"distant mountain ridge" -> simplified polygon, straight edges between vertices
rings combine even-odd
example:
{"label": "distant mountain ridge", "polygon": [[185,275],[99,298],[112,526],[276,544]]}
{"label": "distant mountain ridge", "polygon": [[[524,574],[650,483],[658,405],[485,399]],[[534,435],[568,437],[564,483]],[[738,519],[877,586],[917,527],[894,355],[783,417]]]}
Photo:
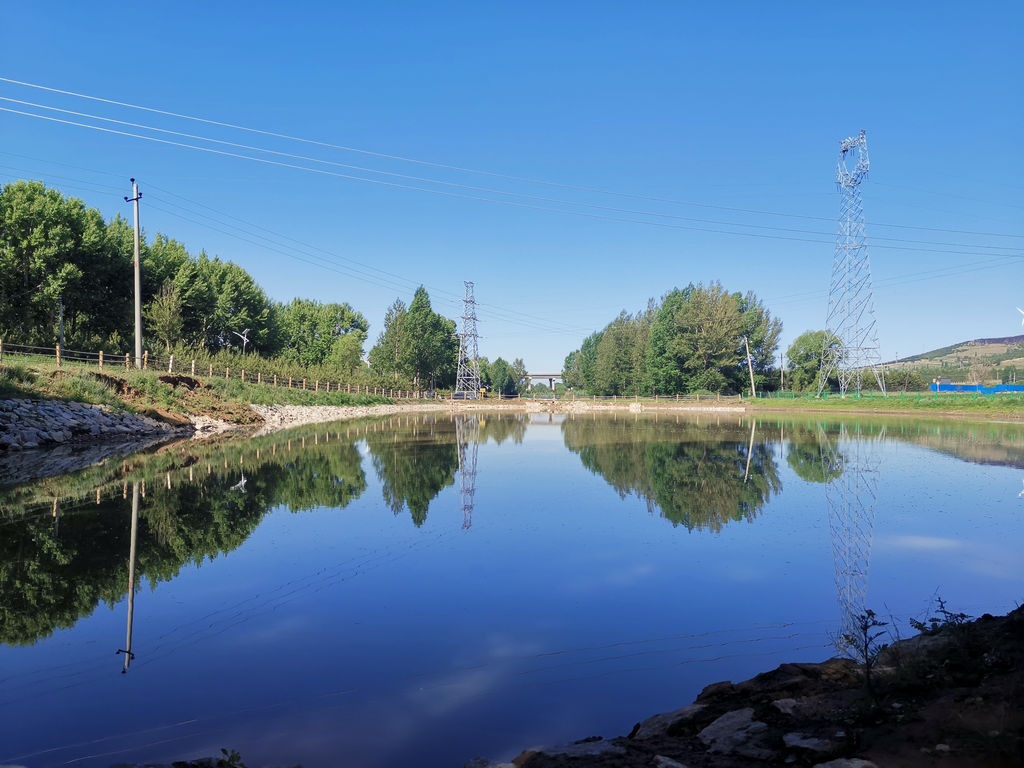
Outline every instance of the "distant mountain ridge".
{"label": "distant mountain ridge", "polygon": [[1022,356],[1024,356],[1024,334],[1015,336],[984,338],[976,339],[962,342],[917,355],[901,358],[899,362],[916,362],[940,359],[954,354],[959,350],[965,350],[978,347],[1005,347],[1005,350],[985,350],[990,353],[983,356],[988,357],[1004,356],[1011,350],[1022,347]]}

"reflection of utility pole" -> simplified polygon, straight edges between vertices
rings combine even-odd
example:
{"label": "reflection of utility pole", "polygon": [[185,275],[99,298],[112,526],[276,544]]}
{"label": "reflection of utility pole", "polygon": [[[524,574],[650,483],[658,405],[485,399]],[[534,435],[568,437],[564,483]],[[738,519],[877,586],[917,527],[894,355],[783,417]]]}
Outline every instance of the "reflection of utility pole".
{"label": "reflection of utility pole", "polygon": [[750,352],[748,338],[744,336],[744,340],[746,348],[746,353],[751,386],[751,396],[756,398],[756,393],[754,377],[752,366],[751,354]]}
{"label": "reflection of utility pole", "polygon": [[746,483],[748,479],[753,447],[756,425],[756,419],[751,419],[751,429],[745,473],[744,478],[744,483]]}
{"label": "reflection of utility pole", "polygon": [[127,672],[131,661],[136,657],[132,651],[132,642],[135,574],[137,533],[140,490],[138,483],[133,483],[131,531],[129,561],[127,629],[126,634],[126,648],[118,650],[116,655],[125,654],[124,664],[122,674]]}
{"label": "reflection of utility pole", "polygon": [[819,440],[826,486],[825,491],[833,550],[835,575],[841,618],[840,630],[836,639],[836,650],[844,654],[851,650],[846,637],[857,637],[859,616],[866,611],[866,595],[872,544],[880,462],[876,454],[876,438],[866,438],[848,435],[844,425],[840,433],[843,450],[835,443],[830,442],[819,426]]}
{"label": "reflection of utility pole", "polygon": [[479,415],[461,415],[455,417],[456,432],[463,517],[463,530],[471,528],[474,502],[479,432]]}

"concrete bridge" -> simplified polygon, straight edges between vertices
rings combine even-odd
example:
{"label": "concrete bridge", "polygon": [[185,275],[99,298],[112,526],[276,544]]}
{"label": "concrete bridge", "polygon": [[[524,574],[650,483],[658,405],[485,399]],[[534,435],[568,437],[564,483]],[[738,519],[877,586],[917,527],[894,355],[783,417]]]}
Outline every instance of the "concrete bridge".
{"label": "concrete bridge", "polygon": [[527,377],[533,380],[541,380],[548,379],[549,388],[554,391],[554,381],[562,381],[562,376],[561,372],[554,373],[548,372],[540,372],[536,373],[527,373]]}

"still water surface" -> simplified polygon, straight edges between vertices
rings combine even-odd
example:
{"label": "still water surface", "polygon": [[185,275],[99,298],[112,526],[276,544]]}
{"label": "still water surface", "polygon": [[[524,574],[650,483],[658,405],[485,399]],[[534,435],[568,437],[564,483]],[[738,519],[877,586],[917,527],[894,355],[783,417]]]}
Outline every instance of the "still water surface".
{"label": "still water surface", "polygon": [[[921,615],[937,593],[956,611],[1003,613],[1024,597],[1024,429],[1014,425],[860,419],[824,424],[805,418],[532,416],[456,417],[430,415],[312,427],[247,440],[182,444],[0,492],[0,762],[37,767],[187,759],[236,748],[249,765],[460,766],[475,755],[507,759],[533,744],[623,733],[644,716],[685,705],[711,681],[744,679],[786,661],[816,661],[834,655],[843,620],[866,605],[898,619]],[[138,499],[132,562],[133,495]],[[137,590],[127,598],[132,567]]]}

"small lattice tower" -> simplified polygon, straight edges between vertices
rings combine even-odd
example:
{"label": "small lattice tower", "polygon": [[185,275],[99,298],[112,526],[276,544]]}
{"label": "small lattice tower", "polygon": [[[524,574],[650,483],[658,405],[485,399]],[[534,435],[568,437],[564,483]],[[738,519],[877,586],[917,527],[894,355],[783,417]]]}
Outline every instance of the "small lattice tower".
{"label": "small lattice tower", "polygon": [[476,305],[473,290],[473,283],[465,280],[464,312],[462,316],[462,331],[459,338],[460,343],[455,393],[461,393],[462,398],[479,399],[481,382],[478,354],[478,337],[476,327],[477,320],[475,309]]}
{"label": "small lattice tower", "polygon": [[479,439],[480,420],[478,415],[457,415],[455,419],[461,499],[462,504],[463,522],[462,528],[466,530],[470,528],[472,524],[477,467],[477,458]]}
{"label": "small lattice tower", "polygon": [[878,490],[880,463],[876,446],[884,437],[884,433],[869,436],[860,434],[850,435],[843,425],[837,442],[830,441],[819,426],[819,444],[826,483],[825,492],[834,560],[835,578],[840,614],[840,627],[835,639],[836,651],[842,655],[852,655],[850,639],[858,637],[860,617],[867,609],[866,599]]}
{"label": "small lattice tower", "polygon": [[[876,324],[861,186],[868,173],[869,163],[865,131],[861,130],[858,136],[841,141],[836,174],[836,181],[841,194],[841,206],[829,295],[825,337],[818,391],[820,396],[830,375],[837,374],[842,396],[851,388],[858,392],[862,389],[864,374],[871,371],[880,389],[885,390]],[[847,165],[856,158],[852,171]]]}

